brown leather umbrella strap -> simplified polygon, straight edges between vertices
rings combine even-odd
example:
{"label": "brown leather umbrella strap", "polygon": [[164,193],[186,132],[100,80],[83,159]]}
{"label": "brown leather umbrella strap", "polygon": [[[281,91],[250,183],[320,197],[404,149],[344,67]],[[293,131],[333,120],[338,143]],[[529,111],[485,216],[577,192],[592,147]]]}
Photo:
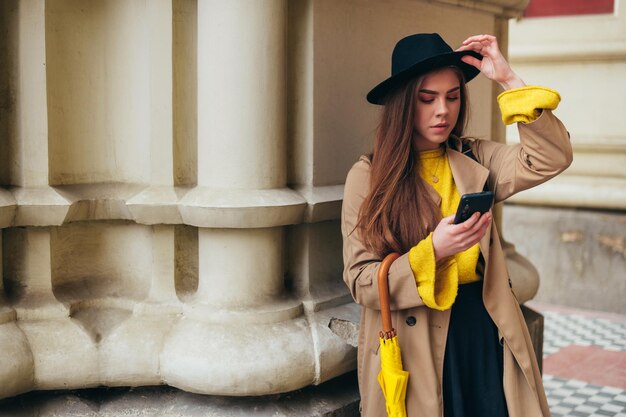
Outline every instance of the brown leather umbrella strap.
{"label": "brown leather umbrella strap", "polygon": [[378,273],[378,284],[383,330],[381,333],[381,337],[390,338],[395,335],[395,331],[393,328],[391,317],[389,294],[388,273],[392,264],[400,255],[397,253],[391,253],[385,257],[381,263]]}

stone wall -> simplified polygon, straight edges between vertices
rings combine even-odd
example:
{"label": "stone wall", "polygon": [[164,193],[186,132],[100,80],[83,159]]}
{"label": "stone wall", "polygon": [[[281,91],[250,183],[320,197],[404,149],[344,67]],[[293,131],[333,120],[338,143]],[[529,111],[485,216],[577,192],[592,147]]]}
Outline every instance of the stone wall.
{"label": "stone wall", "polygon": [[529,207],[522,205],[507,205],[504,211],[504,231],[508,239],[514,242],[519,253],[531,260],[537,268],[542,279],[535,301],[564,305],[580,308],[626,314],[626,304],[623,299],[626,292],[626,214],[617,212],[602,212],[564,208]]}

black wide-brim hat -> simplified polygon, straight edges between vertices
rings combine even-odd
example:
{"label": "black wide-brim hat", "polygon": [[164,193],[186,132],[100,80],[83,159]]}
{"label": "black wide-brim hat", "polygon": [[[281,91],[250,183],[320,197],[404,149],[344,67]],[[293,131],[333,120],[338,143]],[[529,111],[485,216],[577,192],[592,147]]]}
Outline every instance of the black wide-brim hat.
{"label": "black wide-brim hat", "polygon": [[480,71],[475,67],[462,61],[461,57],[469,55],[482,60],[482,56],[475,51],[462,51],[456,52],[436,33],[428,34],[422,33],[408,36],[397,42],[392,54],[391,76],[374,87],[367,95],[367,101],[373,104],[384,104],[389,93],[415,77],[440,68],[451,66],[458,67],[463,74],[466,83],[478,75]]}

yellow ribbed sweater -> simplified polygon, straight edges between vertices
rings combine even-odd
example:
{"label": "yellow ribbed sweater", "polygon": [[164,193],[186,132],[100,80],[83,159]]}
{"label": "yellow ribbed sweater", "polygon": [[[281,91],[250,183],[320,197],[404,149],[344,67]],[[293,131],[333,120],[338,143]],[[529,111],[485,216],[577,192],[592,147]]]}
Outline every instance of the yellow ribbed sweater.
{"label": "yellow ribbed sweater", "polygon": [[[458,285],[464,283],[477,281],[481,278],[475,272],[479,254],[479,245],[477,244],[465,251],[448,258],[436,265],[431,233],[409,251],[409,260],[418,285],[418,292],[426,305],[432,308],[443,310],[450,308],[456,297]],[[445,149],[441,148],[435,150],[420,152],[422,169],[420,173],[423,179],[436,189],[441,197],[440,210],[443,218],[455,213],[460,200],[460,195],[454,181]],[[440,179],[436,184],[432,180],[433,173]]]}
{"label": "yellow ribbed sweater", "polygon": [[[451,307],[456,297],[459,284],[477,281],[482,278],[475,272],[480,250],[478,243],[467,250],[436,263],[432,241],[432,232],[427,237],[409,251],[409,262],[417,283],[417,290],[425,305],[438,310],[445,310]],[[561,98],[556,91],[541,87],[528,86],[503,92],[498,98],[503,120],[507,125],[516,122],[530,123],[540,116],[542,109],[555,109]],[[458,205],[460,198],[444,148],[430,151],[420,152],[421,170],[420,175],[441,195],[441,204],[440,208],[442,217],[454,214]],[[436,184],[432,180],[433,173],[440,179]]]}

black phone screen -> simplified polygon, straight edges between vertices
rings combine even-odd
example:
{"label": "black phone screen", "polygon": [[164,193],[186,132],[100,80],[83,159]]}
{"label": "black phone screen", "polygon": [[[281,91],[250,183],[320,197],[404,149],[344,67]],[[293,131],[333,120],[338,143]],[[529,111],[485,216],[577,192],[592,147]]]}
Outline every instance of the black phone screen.
{"label": "black phone screen", "polygon": [[476,193],[464,194],[461,198],[455,217],[454,222],[456,224],[464,222],[476,212],[480,212],[482,214],[488,211],[492,206],[494,197],[493,192],[489,191]]}

